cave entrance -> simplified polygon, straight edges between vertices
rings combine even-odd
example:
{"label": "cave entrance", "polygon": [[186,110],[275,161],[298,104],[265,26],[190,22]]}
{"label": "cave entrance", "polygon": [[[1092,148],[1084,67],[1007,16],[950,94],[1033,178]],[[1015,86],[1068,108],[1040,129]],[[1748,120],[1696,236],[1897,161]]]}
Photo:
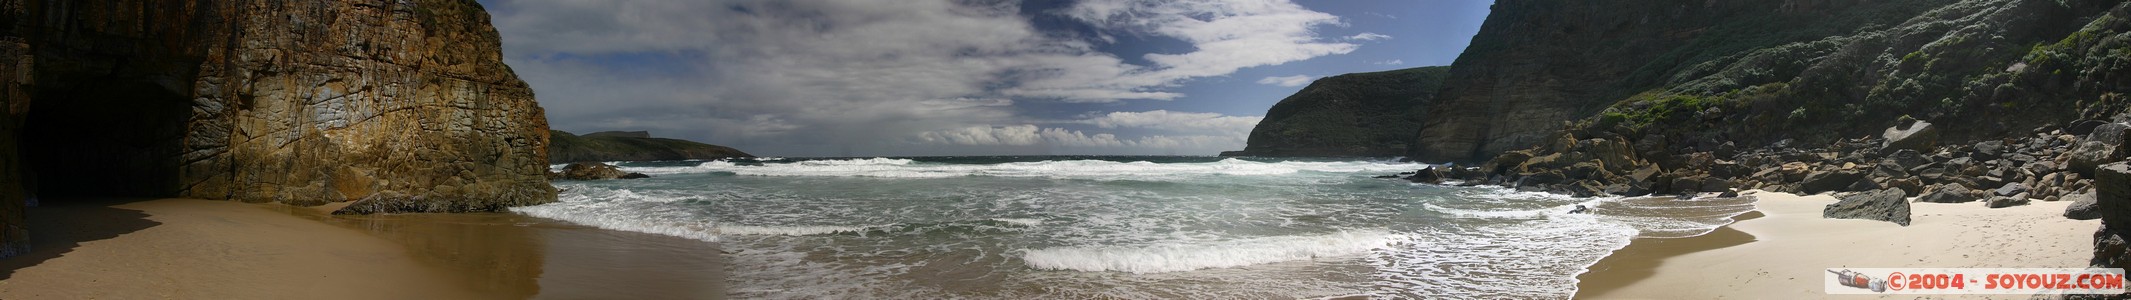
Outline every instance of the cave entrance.
{"label": "cave entrance", "polygon": [[177,195],[186,123],[192,112],[190,98],[178,92],[184,84],[173,84],[176,80],[120,79],[67,80],[74,86],[39,86],[23,129],[20,147],[29,168],[28,184],[33,193],[43,199],[93,197],[164,197]]}

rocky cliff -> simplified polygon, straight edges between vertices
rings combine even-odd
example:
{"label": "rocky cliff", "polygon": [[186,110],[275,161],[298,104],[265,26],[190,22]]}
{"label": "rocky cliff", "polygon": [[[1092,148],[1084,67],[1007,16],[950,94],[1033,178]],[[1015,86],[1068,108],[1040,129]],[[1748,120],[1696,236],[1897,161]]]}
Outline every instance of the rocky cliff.
{"label": "rocky cliff", "polygon": [[1448,73],[1449,67],[1423,67],[1379,72],[1347,74],[1320,79],[1274,105],[1252,131],[1245,150],[1226,155],[1300,157],[1400,156],[1408,152],[1408,144],[1419,130],[1424,110]]}
{"label": "rocky cliff", "polygon": [[[2095,233],[2095,266],[2131,267],[2131,230],[2123,230],[2131,197],[2131,167],[2124,167],[2131,130],[2131,75],[2131,2],[2094,0],[1654,1],[1605,7],[1588,1],[1502,1],[1453,71],[1428,113],[1414,154],[1426,161],[1487,161],[1479,169],[1423,170],[1416,180],[1462,179],[1467,182],[1584,195],[1644,195],[1761,189],[1781,192],[1889,195],[1895,191],[1931,202],[1978,202],[1993,208],[2095,196],[2099,213],[2067,212],[2074,216],[2099,216],[2105,225]],[[1861,204],[1829,208],[1828,216],[1864,217],[1900,222],[1904,210]]]}
{"label": "rocky cliff", "polygon": [[556,193],[544,180],[547,134],[544,114],[527,86],[501,61],[499,38],[481,7],[472,0],[204,1],[162,0],[0,0],[0,70],[0,130],[0,178],[11,179],[0,183],[0,222],[9,228],[0,239],[14,250],[21,240],[19,216],[25,195],[130,196],[172,196],[305,205],[354,200],[342,213],[493,211],[509,206],[552,202]]}
{"label": "rocky cliff", "polygon": [[580,136],[557,130],[550,130],[552,143],[548,150],[548,159],[552,163],[623,161],[643,161],[729,158],[734,157],[754,157],[749,154],[733,148],[676,139],[650,137],[649,133],[644,131],[626,132],[599,132]]}
{"label": "rocky cliff", "polygon": [[[1876,1],[1844,0],[1737,1],[1674,0],[1628,1],[1498,0],[1480,31],[1456,62],[1434,104],[1427,111],[1409,157],[1428,162],[1478,162],[1502,152],[1538,144],[1567,121],[1584,119],[1625,98],[1654,90],[1658,91],[1717,72],[1738,73],[1741,81],[1706,87],[1719,92],[1787,79],[1864,36],[1875,36],[1927,11],[1949,6],[1954,0],[1898,0]],[[1755,63],[1751,68],[1728,68],[1744,61]],[[1775,50],[1787,52],[1748,55]]]}

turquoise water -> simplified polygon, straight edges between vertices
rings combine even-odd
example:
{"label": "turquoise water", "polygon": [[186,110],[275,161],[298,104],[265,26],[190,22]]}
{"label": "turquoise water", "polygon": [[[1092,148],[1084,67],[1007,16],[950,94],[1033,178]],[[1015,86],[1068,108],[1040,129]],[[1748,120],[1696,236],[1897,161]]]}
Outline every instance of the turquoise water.
{"label": "turquoise water", "polygon": [[[1703,234],[1751,208],[1751,202],[1732,199],[1578,199],[1492,188],[1434,186],[1369,177],[1423,168],[1421,164],[1380,161],[1190,157],[973,157],[782,159],[619,163],[625,170],[655,175],[648,180],[556,181],[563,191],[559,203],[514,209],[519,213],[611,229],[662,234],[719,242],[703,255],[730,254],[730,285],[736,298],[1302,298],[1362,295],[1384,297],[1566,297],[1574,293],[1574,275],[1634,237],[1679,237]],[[1597,214],[1566,214],[1578,204],[1599,208]]]}

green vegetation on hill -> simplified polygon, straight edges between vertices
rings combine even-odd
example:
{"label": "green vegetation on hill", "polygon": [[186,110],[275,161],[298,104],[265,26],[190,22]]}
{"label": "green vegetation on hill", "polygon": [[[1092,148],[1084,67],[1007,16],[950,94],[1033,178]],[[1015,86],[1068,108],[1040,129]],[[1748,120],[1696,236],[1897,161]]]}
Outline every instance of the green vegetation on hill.
{"label": "green vegetation on hill", "polygon": [[1396,156],[1406,152],[1406,144],[1419,129],[1422,112],[1448,73],[1449,68],[1437,66],[1366,73],[1346,74],[1320,79],[1273,106],[1251,133],[1246,150],[1229,155],[1266,156],[1308,156],[1327,157],[1350,156]]}
{"label": "green vegetation on hill", "polygon": [[676,139],[649,137],[648,132],[600,132],[581,136],[558,130],[550,130],[549,162],[554,163],[597,161],[644,161],[729,158],[753,156],[733,148]]}
{"label": "green vegetation on hill", "polygon": [[[1814,144],[1876,134],[1903,115],[1928,120],[1959,120],[1941,123],[1951,139],[1968,140],[2020,135],[2037,127],[2059,125],[2078,119],[2109,119],[2126,106],[2119,95],[2131,89],[2131,50],[2131,23],[2123,20],[2126,5],[2115,1],[2054,1],[1968,0],[1942,4],[1897,23],[1869,26],[1855,32],[1814,40],[1753,48],[1706,60],[1669,74],[1670,80],[1612,104],[1584,127],[1615,132],[1636,139],[1662,137],[1660,144],[1706,146],[1720,139],[1755,145],[1788,139]],[[1947,1],[1912,1],[1923,5]]]}

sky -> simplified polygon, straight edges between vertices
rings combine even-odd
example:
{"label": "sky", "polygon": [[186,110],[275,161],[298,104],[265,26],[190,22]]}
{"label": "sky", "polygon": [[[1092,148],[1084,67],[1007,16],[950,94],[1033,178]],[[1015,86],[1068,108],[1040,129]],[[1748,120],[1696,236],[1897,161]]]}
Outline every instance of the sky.
{"label": "sky", "polygon": [[623,130],[735,147],[759,156],[1104,155],[1210,155],[1243,148],[1249,132],[1272,105],[1318,78],[1334,75],[1450,64],[1478,31],[1492,0],[1175,0],[481,0],[501,35],[505,60],[534,90],[553,128],[576,133]]}

